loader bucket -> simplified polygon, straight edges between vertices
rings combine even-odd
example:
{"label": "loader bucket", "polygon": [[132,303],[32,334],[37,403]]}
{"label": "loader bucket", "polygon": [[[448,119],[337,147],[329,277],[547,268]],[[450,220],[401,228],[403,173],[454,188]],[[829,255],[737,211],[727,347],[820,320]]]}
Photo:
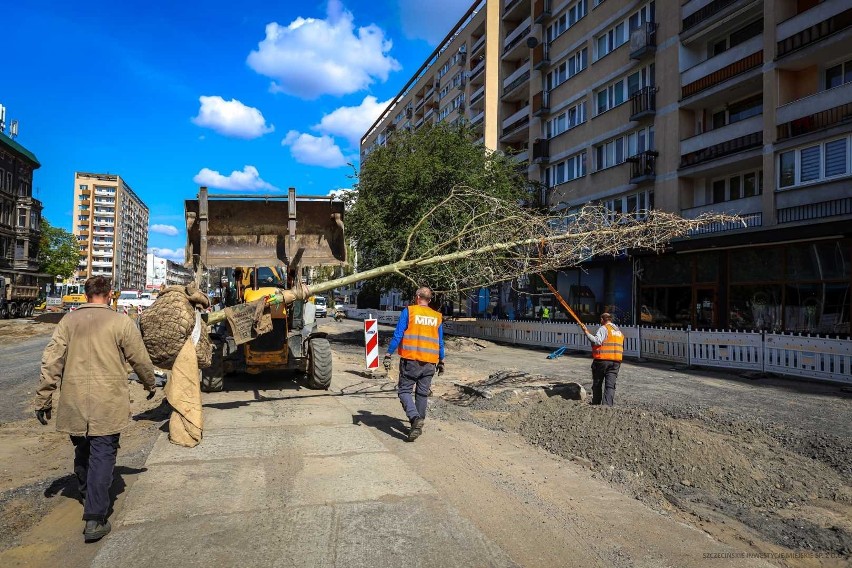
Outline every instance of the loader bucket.
{"label": "loader bucket", "polygon": [[201,187],[197,200],[185,200],[186,225],[187,229],[186,264],[190,267],[204,266],[211,268],[242,266],[274,266],[289,265],[297,256],[300,266],[342,265],[346,260],[343,220],[344,204],[327,197],[295,197],[295,190],[291,189],[288,196],[208,195],[206,188]]}

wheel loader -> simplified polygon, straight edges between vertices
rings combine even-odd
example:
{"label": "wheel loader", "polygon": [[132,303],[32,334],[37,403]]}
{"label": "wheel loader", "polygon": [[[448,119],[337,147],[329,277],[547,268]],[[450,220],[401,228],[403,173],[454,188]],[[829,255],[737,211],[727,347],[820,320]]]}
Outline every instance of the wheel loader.
{"label": "wheel loader", "polygon": [[288,372],[301,376],[309,388],[328,389],[331,380],[332,366],[331,348],[326,333],[317,331],[312,306],[304,293],[285,293],[304,290],[303,267],[342,265],[346,263],[342,202],[328,197],[308,196],[296,197],[295,189],[290,188],[287,195],[209,195],[206,187],[201,187],[197,199],[185,201],[187,239],[186,264],[194,269],[197,282],[204,288],[204,276],[216,275],[208,287],[226,306],[284,294],[285,302],[269,305],[273,330],[239,346],[234,344],[227,322],[212,325],[210,337],[213,348],[213,364],[202,372],[202,391],[221,391],[226,376],[237,372],[260,373],[265,371]]}

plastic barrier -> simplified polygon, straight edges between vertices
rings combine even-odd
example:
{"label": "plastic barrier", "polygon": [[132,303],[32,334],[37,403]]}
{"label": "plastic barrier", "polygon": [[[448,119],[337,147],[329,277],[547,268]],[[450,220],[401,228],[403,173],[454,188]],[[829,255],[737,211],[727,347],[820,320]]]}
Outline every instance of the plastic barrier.
{"label": "plastic barrier", "polygon": [[766,334],[763,344],[763,354],[765,365],[765,371],[819,379],[844,382],[852,385],[852,341],[847,340],[780,334]]}
{"label": "plastic barrier", "polygon": [[[766,334],[743,331],[696,331],[662,328],[620,326],[625,337],[624,356],[736,370],[773,372],[777,374],[852,384],[852,340],[783,334]],[[471,337],[516,345],[550,349],[565,347],[570,351],[591,352],[591,345],[578,325],[574,323],[478,319],[461,321],[450,320],[444,321],[444,334]],[[356,319],[364,319],[371,313],[382,323],[395,325],[401,312],[393,311],[348,310],[346,316]],[[598,326],[589,325],[590,333],[596,333]]]}

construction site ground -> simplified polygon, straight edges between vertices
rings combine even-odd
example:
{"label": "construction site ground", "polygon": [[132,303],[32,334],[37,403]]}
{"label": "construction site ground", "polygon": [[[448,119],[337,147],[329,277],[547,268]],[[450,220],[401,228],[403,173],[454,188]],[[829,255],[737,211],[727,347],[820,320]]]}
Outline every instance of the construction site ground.
{"label": "construction site ground", "polygon": [[[422,438],[406,444],[407,426],[390,377],[364,371],[362,324],[329,320],[319,324],[333,342],[335,371],[330,391],[310,391],[283,376],[236,377],[226,382],[225,392],[204,394],[205,430],[203,443],[193,450],[169,445],[164,426],[169,415],[160,394],[146,402],[139,384],[131,383],[134,419],[122,437],[113,491],[116,497],[112,534],[95,545],[83,545],[81,511],[71,465],[72,448],[66,436],[39,425],[30,413],[40,357],[54,325],[18,320],[0,322],[0,384],[5,394],[0,410],[0,566],[362,566],[852,566],[852,393],[841,386],[626,361],[621,367],[614,409],[574,400],[576,382],[591,390],[590,356],[572,353],[550,361],[545,350],[522,349],[463,338],[447,338],[446,373],[434,381],[429,417]],[[381,327],[384,344],[393,329]]]}

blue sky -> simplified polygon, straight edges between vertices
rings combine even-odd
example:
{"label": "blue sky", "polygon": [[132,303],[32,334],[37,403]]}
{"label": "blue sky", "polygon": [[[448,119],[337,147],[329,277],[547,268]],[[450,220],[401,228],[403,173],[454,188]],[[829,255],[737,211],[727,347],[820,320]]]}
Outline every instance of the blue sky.
{"label": "blue sky", "polygon": [[7,108],[7,127],[12,118],[20,121],[17,141],[36,154],[43,166],[34,175],[35,196],[45,204],[44,215],[51,223],[71,230],[74,171],[120,173],[151,210],[149,244],[163,256],[183,260],[183,199],[195,197],[199,185],[209,185],[214,192],[277,192],[294,185],[301,194],[323,194],[352,185],[350,161],[357,166],[359,138],[470,5],[466,0],[230,1],[129,2],[24,0],[8,3],[4,9],[4,70],[0,83],[0,103]]}

